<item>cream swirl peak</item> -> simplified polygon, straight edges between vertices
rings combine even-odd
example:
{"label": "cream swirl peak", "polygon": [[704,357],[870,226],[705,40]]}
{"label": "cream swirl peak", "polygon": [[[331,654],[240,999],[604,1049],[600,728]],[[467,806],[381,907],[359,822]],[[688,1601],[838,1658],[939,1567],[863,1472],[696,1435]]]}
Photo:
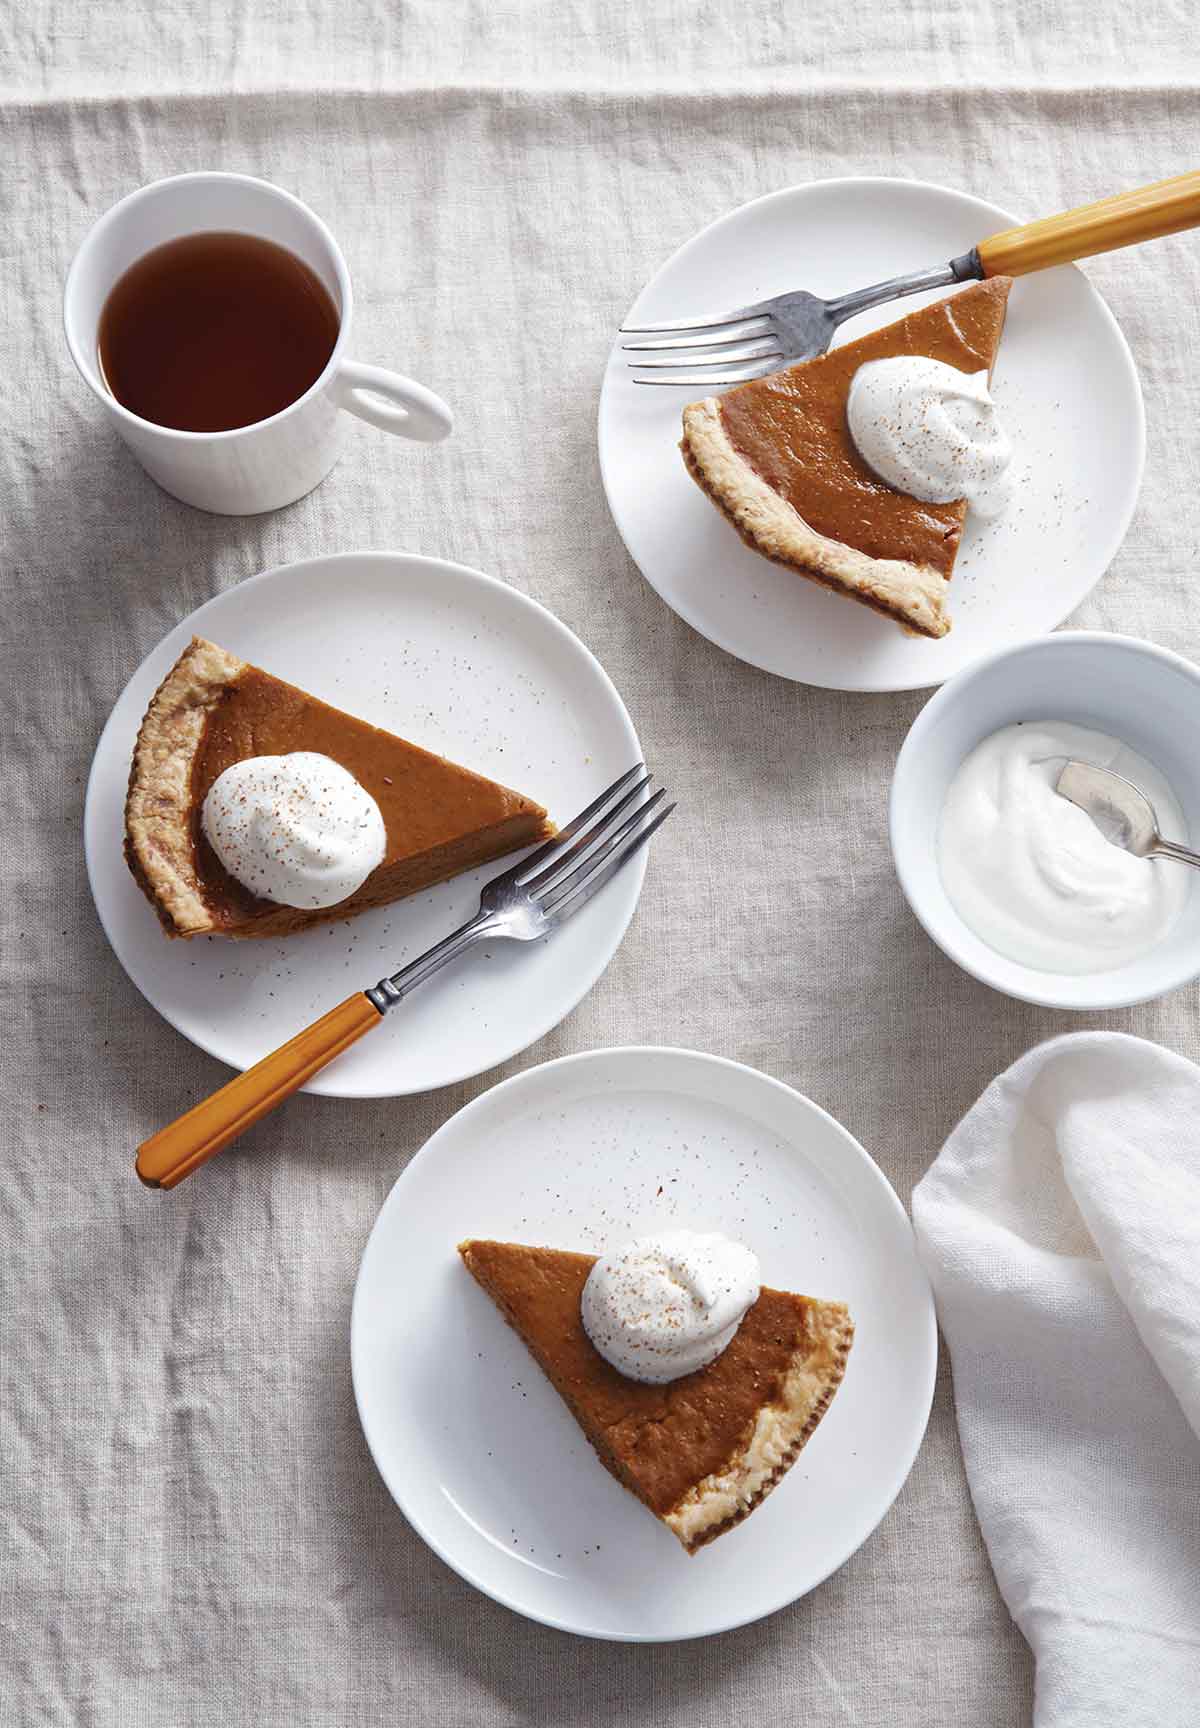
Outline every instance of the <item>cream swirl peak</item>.
{"label": "cream swirl peak", "polygon": [[670,1381],[709,1366],[731,1342],[743,1317],[760,1295],[759,1264],[753,1252],[721,1235],[678,1230],[647,1237],[599,1258],[589,1275],[580,1300],[583,1328],[600,1354],[622,1374],[652,1384]]}
{"label": "cream swirl peak", "polygon": [[201,817],[203,832],[226,871],[256,896],[290,907],[316,909],[334,906],[354,893],[385,857],[386,827],[377,802],[344,767],[324,754],[302,751],[284,755],[251,757],[235,763],[218,776],[205,797]]}
{"label": "cream swirl peak", "polygon": [[891,487],[927,503],[946,503],[963,499],[983,518],[1000,515],[1009,501],[1012,445],[998,418],[985,371],[970,374],[924,355],[903,355],[861,365],[852,379],[846,408],[850,435],[862,459]]}

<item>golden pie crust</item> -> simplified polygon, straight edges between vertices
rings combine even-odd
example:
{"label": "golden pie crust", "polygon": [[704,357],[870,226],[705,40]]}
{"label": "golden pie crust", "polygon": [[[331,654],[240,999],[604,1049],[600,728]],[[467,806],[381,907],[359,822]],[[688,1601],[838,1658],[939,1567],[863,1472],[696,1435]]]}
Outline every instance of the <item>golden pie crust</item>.
{"label": "golden pie crust", "polygon": [[993,369],[1011,281],[994,277],[826,354],[689,405],[684,411],[681,450],[690,475],[754,550],[815,582],[898,621],[911,632],[938,639],[950,630],[945,597],[966,517],[965,501],[936,505],[916,500],[889,487],[862,461],[846,426],[846,403],[853,374],[866,362],[902,355],[925,355],[968,372]]}
{"label": "golden pie crust", "polygon": [[[393,901],[551,835],[555,830],[541,804],[320,701],[203,638],[195,638],[166,677],[148,707],[135,744],[125,808],[125,853],[129,867],[169,935],[181,938],[218,934],[245,939],[282,936]],[[202,834],[199,817],[205,794],[223,769],[249,756],[300,750],[315,750],[341,762],[379,803],[388,833],[385,859],[354,894],[334,906],[315,910],[287,907],[254,896],[225,872]]]}
{"label": "golden pie crust", "polygon": [[566,1403],[605,1467],[677,1536],[691,1554],[748,1516],[782,1479],[816,1429],[843,1378],[855,1330],[846,1306],[764,1287],[728,1346],[709,1367],[661,1386],[624,1377],[595,1350],[582,1325],[579,1302],[595,1256],[512,1243],[468,1239],[458,1247],[465,1265],[503,1314]]}

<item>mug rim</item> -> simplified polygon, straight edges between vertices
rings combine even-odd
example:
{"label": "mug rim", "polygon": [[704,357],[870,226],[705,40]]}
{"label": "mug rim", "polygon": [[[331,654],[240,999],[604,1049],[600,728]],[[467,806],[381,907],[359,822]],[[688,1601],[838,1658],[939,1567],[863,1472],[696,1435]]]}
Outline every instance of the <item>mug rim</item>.
{"label": "mug rim", "polygon": [[[347,264],[336,239],[324,221],[297,196],[274,183],[255,176],[220,170],[201,170],[159,178],[129,192],[94,221],[77,248],[66,276],[63,297],[63,326],[69,352],[84,382],[110,412],[128,425],[168,439],[204,444],[236,440],[283,422],[326,387],[341,364],[353,310],[353,293]],[[71,326],[70,309],[82,260],[96,239],[132,206],[165,187],[200,181],[246,185],[267,193],[295,208],[315,229],[331,259],[342,303],[337,338],[324,369],[302,395],[271,416],[240,426],[210,432],[168,427],[139,415],[125,407],[103,383],[97,364],[94,377],[90,362],[83,357]],[[154,248],[148,246],[139,258]]]}

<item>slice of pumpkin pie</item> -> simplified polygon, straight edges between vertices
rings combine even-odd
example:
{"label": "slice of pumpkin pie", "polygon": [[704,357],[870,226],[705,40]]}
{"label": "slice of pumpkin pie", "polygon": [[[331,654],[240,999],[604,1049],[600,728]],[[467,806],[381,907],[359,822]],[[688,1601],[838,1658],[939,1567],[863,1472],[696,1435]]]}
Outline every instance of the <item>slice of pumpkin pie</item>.
{"label": "slice of pumpkin pie", "polygon": [[847,425],[847,401],[856,372],[868,362],[922,356],[971,375],[992,371],[1004,324],[1010,279],[998,277],[970,287],[822,355],[689,405],[683,412],[682,454],[692,476],[752,549],[818,583],[900,622],[913,632],[937,639],[951,628],[944,602],[968,510],[965,500],[928,503],[888,485],[862,458]]}
{"label": "slice of pumpkin pie", "polygon": [[[647,1380],[619,1371],[592,1341],[583,1319],[584,1291],[597,1260],[593,1255],[492,1240],[467,1240],[458,1247],[465,1265],[517,1333],[574,1416],[603,1465],[676,1535],[691,1553],[746,1518],[782,1479],[816,1429],[842,1381],[854,1328],[845,1305],[762,1287],[719,1352],[693,1371],[667,1380]],[[670,1339],[672,1318],[668,1312],[664,1336]]]}
{"label": "slice of pumpkin pie", "polygon": [[[279,937],[392,902],[553,834],[545,809],[536,801],[334,707],[202,638],[194,638],[149,704],[135,744],[125,810],[125,853],[130,869],[170,936]],[[369,822],[376,838],[360,880],[330,901],[326,879]],[[318,880],[318,893],[281,900],[264,891],[274,880]],[[219,781],[225,788],[221,830],[203,821],[206,799]],[[232,836],[222,858],[213,845],[222,835]],[[238,862],[254,853],[258,870]]]}

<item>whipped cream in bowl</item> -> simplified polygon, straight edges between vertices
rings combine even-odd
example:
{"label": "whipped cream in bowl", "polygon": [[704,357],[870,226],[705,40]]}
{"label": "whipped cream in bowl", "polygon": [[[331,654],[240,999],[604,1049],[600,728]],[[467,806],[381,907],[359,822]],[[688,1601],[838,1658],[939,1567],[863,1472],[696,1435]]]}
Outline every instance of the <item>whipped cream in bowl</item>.
{"label": "whipped cream in bowl", "polygon": [[1157,767],[1116,738],[1060,720],[1032,721],[1005,726],[982,741],[963,761],[948,789],[937,829],[938,866],[948,898],[968,927],[1000,953],[1038,970],[1071,974],[1108,971],[1140,956],[1168,936],[1188,897],[1190,882],[1186,870],[1169,860],[1139,857],[1111,843],[1089,815],[1055,790],[1064,762],[1072,758],[1117,772],[1147,794],[1168,834],[1183,835],[1186,824],[1170,784]]}
{"label": "whipped cream in bowl", "polygon": [[971,375],[927,356],[904,355],[866,363],[855,372],[846,404],[850,436],[864,462],[888,485],[923,502],[946,503],[963,499],[984,519],[999,516],[1010,501],[1012,444],[998,418],[985,369]]}
{"label": "whipped cream in bowl", "polygon": [[382,862],[386,851],[386,827],[377,802],[345,768],[324,754],[303,751],[276,756],[250,757],[231,765],[214,782],[203,801],[201,829],[224,868],[254,895],[281,905],[320,910],[347,900]]}
{"label": "whipped cream in bowl", "polygon": [[[1052,1008],[1091,1011],[1145,1002],[1200,976],[1200,899],[1193,870],[1169,859],[1141,860],[1112,846],[1088,816],[1056,791],[1061,764],[1070,756],[1122,774],[1149,795],[1165,836],[1192,846],[1200,832],[1200,667],[1155,644],[1092,630],[1064,630],[1001,649],[957,673],[923,704],[897,756],[889,800],[889,834],[900,887],[927,935],[967,974],[1012,997]],[[979,796],[967,813],[969,828],[956,843],[947,826],[951,788],[975,752],[1011,728],[1018,740],[996,743],[969,771]],[[1049,895],[1054,910],[1048,922],[1036,911],[1031,948],[1029,913]],[[961,887],[949,849],[956,848],[963,878]],[[989,910],[964,894],[987,895]],[[1011,847],[1007,868],[1000,854]]]}
{"label": "whipped cream in bowl", "polygon": [[599,1258],[589,1275],[581,1297],[581,1321],[596,1350],[619,1372],[642,1382],[665,1383],[702,1369],[715,1360],[731,1342],[746,1312],[759,1297],[760,1278],[758,1258],[746,1247],[720,1234],[674,1230],[649,1236]]}

